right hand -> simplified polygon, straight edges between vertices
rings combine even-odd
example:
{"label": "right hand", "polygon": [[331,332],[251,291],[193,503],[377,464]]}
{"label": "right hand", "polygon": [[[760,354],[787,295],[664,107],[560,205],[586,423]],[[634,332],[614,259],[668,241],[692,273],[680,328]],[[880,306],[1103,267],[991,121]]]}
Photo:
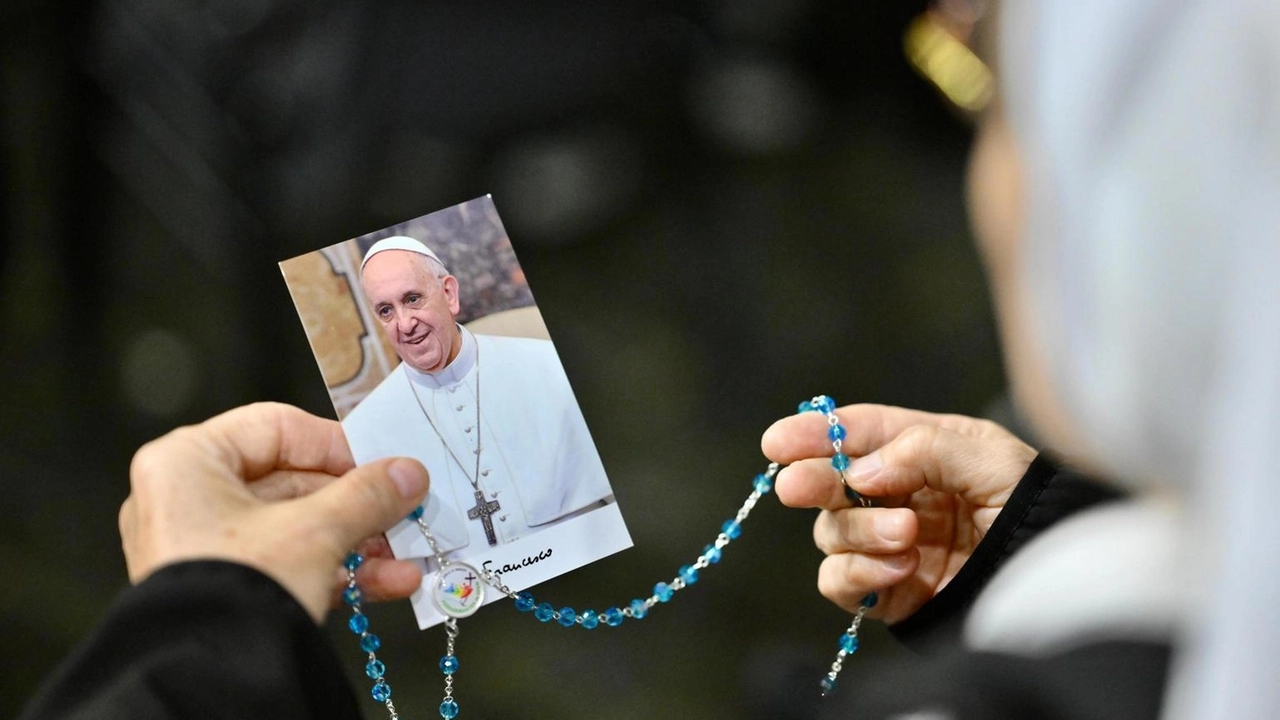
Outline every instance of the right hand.
{"label": "right hand", "polygon": [[879,604],[869,614],[891,623],[908,618],[955,576],[984,536],[1038,452],[996,423],[959,415],[943,415],[889,406],[861,404],[839,408],[836,413],[847,432],[842,451],[855,460],[845,472],[851,488],[876,502],[879,507],[857,508],[847,499],[837,471],[831,467],[832,444],[827,438],[827,421],[821,413],[809,412],[779,420],[765,432],[761,444],[765,455],[775,462],[790,464],[776,477],[776,493],[785,506],[821,508],[814,527],[815,545],[827,555],[819,568],[818,587],[823,595],[852,614],[871,590],[879,594]]}
{"label": "right hand", "polygon": [[[356,468],[339,424],[284,405],[265,403],[234,409],[198,425],[177,429],[138,450],[130,468],[131,493],[121,508],[119,522],[130,580],[137,584],[161,567],[188,560],[219,559],[252,566],[276,580],[319,622],[331,605],[335,577],[343,557],[359,542],[390,527],[422,502],[428,490],[428,475],[420,463],[410,459],[381,460]],[[290,497],[252,487],[258,482],[289,484],[288,478],[307,478]]]}

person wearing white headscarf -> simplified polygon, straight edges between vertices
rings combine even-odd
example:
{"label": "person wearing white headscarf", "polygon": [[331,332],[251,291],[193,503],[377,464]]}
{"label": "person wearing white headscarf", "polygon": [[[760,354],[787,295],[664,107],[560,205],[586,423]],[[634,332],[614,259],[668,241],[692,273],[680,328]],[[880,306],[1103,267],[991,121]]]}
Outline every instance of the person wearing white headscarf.
{"label": "person wearing white headscarf", "polygon": [[1172,612],[1178,651],[1164,715],[1173,718],[1271,718],[1280,716],[1280,683],[1276,680],[1280,627],[1270,605],[1280,594],[1280,526],[1270,514],[1280,506],[1280,487],[1272,477],[1280,463],[1280,5],[1266,0],[1189,0],[1173,1],[1007,3],[1001,37],[1007,116],[1022,153],[1027,193],[1022,268],[1029,310],[1026,327],[1013,329],[1034,338],[1064,424],[1071,428],[1083,449],[1148,496],[1163,495],[1172,499],[1162,544],[1180,591]]}
{"label": "person wearing white headscarf", "polygon": [[[852,436],[865,444],[845,478],[860,493],[885,496],[892,508],[849,509],[828,466],[802,459],[778,477],[778,495],[791,504],[823,507],[814,535],[828,556],[819,581],[822,592],[850,610],[873,587],[889,599],[881,616],[913,631],[959,612],[963,645],[902,669],[851,671],[833,717],[1280,718],[1280,621],[1268,611],[1279,594],[1280,487],[1271,476],[1280,465],[1280,4],[1258,0],[1045,0],[1003,3],[999,17],[997,106],[981,122],[969,172],[972,218],[991,277],[1014,394],[1046,439],[1125,484],[1132,496],[1118,503],[1046,508],[1040,494],[1060,481],[1032,467],[1017,486],[1005,485],[1020,450],[1002,431],[951,416],[900,416],[864,405],[840,410]],[[821,417],[783,420],[765,435],[765,449],[773,458],[792,462],[821,450],[800,440]],[[943,570],[934,562],[939,535],[949,550]],[[967,513],[937,513],[943,496]]]}

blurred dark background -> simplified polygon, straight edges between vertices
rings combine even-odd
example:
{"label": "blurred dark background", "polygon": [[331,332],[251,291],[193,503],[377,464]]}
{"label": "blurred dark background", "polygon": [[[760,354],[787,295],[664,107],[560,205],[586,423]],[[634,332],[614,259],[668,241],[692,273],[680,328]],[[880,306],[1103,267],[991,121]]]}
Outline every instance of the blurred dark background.
{"label": "blurred dark background", "polygon": [[[907,0],[704,0],[683,2],[318,0],[12,1],[0,9],[4,191],[0,196],[0,356],[3,366],[0,634],[5,640],[0,715],[11,716],[127,582],[115,527],[131,453],[150,437],[247,401],[274,399],[333,415],[276,262],[489,192],[495,198],[600,448],[637,547],[535,590],[558,604],[602,609],[640,595],[695,556],[739,505],[760,468],[759,433],[814,393],[972,414],[984,412],[1004,388],[988,300],[964,219],[962,177],[969,134],[901,58],[901,30],[924,3]],[[463,623],[459,699],[468,717],[787,717],[805,713],[848,618],[817,594],[811,511],[786,510],[768,498],[714,571],[648,619],[594,632],[547,627],[500,604]],[[373,609],[398,707],[410,717],[432,716],[441,693],[442,633],[416,631],[407,602]],[[329,623],[372,718],[385,717],[358,671],[362,657],[338,613]],[[894,642],[874,626],[841,681],[847,693]]]}

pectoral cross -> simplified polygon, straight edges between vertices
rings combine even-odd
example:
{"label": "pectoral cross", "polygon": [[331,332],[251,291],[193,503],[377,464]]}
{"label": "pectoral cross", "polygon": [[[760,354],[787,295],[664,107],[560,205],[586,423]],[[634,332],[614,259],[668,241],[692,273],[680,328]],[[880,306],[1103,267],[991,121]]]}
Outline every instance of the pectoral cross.
{"label": "pectoral cross", "polygon": [[487,541],[490,546],[496,546],[497,542],[492,517],[501,507],[497,500],[486,501],[482,490],[476,489],[474,494],[476,502],[475,506],[468,510],[468,520],[480,519],[483,525]]}

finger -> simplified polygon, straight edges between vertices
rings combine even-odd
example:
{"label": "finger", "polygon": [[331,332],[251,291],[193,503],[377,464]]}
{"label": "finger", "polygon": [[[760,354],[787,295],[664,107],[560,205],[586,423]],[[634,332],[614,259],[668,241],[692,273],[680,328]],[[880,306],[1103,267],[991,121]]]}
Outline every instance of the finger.
{"label": "finger", "polygon": [[1035,450],[1011,435],[1002,438],[976,437],[934,425],[916,425],[905,430],[883,447],[853,461],[846,471],[847,481],[856,489],[871,495],[903,496],[927,487],[960,497],[967,502],[983,506],[1002,506],[1035,456]]}
{"label": "finger", "polygon": [[818,508],[833,510],[850,507],[850,501],[846,499],[839,475],[826,459],[812,459],[797,462],[782,469],[775,478],[775,492],[780,502],[787,506],[795,508]]}
{"label": "finger", "polygon": [[[836,409],[836,415],[847,431],[842,443],[843,453],[854,457],[868,454],[896,437],[907,428],[918,425],[930,425],[982,436],[996,432],[1008,433],[994,423],[961,415],[938,414],[892,406],[873,404],[855,404]],[[771,461],[787,464],[804,458],[829,457],[833,454],[831,439],[827,436],[828,422],[824,414],[817,412],[805,412],[778,420],[762,436],[762,451]]]}
{"label": "finger", "polygon": [[914,545],[918,532],[918,519],[914,512],[905,508],[856,508],[820,513],[814,524],[814,540],[818,548],[828,555],[847,552],[884,555],[902,553]]}
{"label": "finger", "polygon": [[282,470],[266,474],[246,486],[258,499],[268,502],[275,502],[303,497],[311,494],[333,482],[336,477],[323,472],[298,470]]}
{"label": "finger", "polygon": [[118,525],[121,538],[122,551],[126,560],[126,567],[130,581],[136,583],[139,579],[134,567],[132,560],[136,555],[137,517],[136,501],[131,495],[122,504],[118,517]]}
{"label": "finger", "polygon": [[423,501],[428,488],[428,477],[425,469],[418,461],[404,458],[382,460],[359,467],[311,495],[284,506],[277,506],[291,513],[300,513],[318,526],[316,531],[328,540],[332,556],[340,557],[365,538],[381,533],[403,518]]}
{"label": "finger", "polygon": [[412,561],[374,558],[366,560],[357,576],[357,583],[362,590],[366,599],[374,601],[400,600],[408,597],[419,588],[422,582],[423,574],[419,563]]}
{"label": "finger", "polygon": [[914,548],[902,553],[891,555],[866,555],[854,553],[843,553],[827,556],[819,567],[818,588],[822,595],[841,607],[851,612],[856,611],[862,598],[870,592],[882,590],[902,581],[914,573],[919,563],[919,553]]}
{"label": "finger", "polygon": [[[812,458],[798,461],[781,470],[775,478],[775,491],[783,504],[794,508],[820,508],[826,510],[837,510],[852,507],[854,503],[847,494],[839,472],[834,469],[828,458]],[[879,487],[851,481],[846,471],[846,481],[851,489],[864,496],[876,495],[876,502],[886,506],[902,505],[902,499],[880,494]]]}
{"label": "finger", "polygon": [[356,552],[367,559],[372,558],[381,558],[394,559],[394,555],[388,542],[385,535],[379,534],[362,540],[356,547]]}
{"label": "finger", "polygon": [[337,477],[355,466],[339,423],[312,415],[294,407],[276,403],[258,403],[228,411],[209,420],[199,426],[203,432],[193,437],[213,449],[233,472],[247,480],[253,480],[278,469],[317,470]]}

